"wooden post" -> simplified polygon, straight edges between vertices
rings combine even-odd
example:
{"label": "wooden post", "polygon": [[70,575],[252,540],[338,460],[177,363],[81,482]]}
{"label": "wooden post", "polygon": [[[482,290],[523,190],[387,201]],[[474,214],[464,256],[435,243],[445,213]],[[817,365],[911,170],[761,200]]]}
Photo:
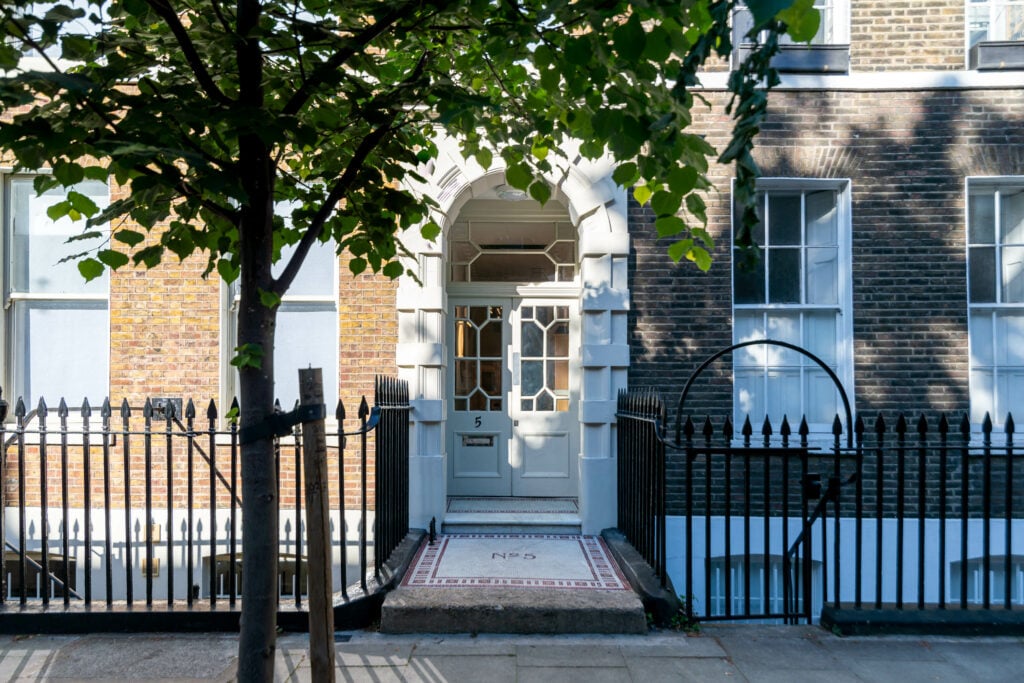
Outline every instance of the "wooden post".
{"label": "wooden post", "polygon": [[[311,673],[313,681],[333,683],[335,679],[334,621],[333,614],[332,561],[329,520],[329,498],[326,455],[327,448],[324,419],[303,424],[303,462],[305,474],[305,498],[307,513],[307,548],[308,558],[307,577]],[[313,368],[299,371],[300,405],[323,405],[322,370]]]}

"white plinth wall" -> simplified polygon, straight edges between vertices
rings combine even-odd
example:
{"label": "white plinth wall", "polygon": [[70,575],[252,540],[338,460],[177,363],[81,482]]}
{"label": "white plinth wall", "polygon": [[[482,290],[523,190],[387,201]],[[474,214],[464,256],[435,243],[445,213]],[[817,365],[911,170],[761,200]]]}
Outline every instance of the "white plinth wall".
{"label": "white plinth wall", "polygon": [[[611,179],[614,166],[609,160],[564,162],[562,172],[548,179],[554,198],[566,207],[578,233],[578,248],[582,342],[579,351],[582,370],[579,401],[580,451],[578,458],[580,488],[578,494],[583,531],[586,535],[616,524],[615,409],[617,391],[626,387],[629,358],[627,319],[629,302],[628,273],[629,242],[626,192]],[[421,171],[428,184],[417,188],[433,197],[440,205],[435,217],[443,234],[433,243],[410,231],[405,243],[416,256],[414,267],[422,285],[404,277],[398,288],[397,305],[399,320],[397,359],[400,377],[409,381],[412,401],[410,468],[410,524],[425,529],[433,517],[441,528],[446,502],[446,431],[448,352],[446,346],[447,314],[447,233],[464,203],[504,183],[504,168],[500,163],[486,170],[472,160],[464,160],[453,140],[442,138],[437,141],[440,152],[435,164]]]}

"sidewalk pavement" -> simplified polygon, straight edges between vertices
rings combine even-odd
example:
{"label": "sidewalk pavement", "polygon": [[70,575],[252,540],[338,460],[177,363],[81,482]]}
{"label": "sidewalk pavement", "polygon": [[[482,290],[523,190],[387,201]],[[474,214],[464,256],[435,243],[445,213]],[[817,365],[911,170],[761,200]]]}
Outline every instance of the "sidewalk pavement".
{"label": "sidewalk pavement", "polygon": [[[825,682],[867,681],[909,683],[920,681],[1018,682],[1024,680],[1024,638],[888,636],[839,638],[815,626],[706,626],[696,635],[662,631],[629,636],[384,635],[365,631],[337,633],[337,681],[496,683],[573,683],[690,681]],[[101,634],[78,636],[0,636],[0,681],[230,681],[234,677],[236,637],[229,634]],[[282,634],[278,641],[276,679],[282,681],[311,681],[311,671],[307,656],[308,638],[303,634]]]}

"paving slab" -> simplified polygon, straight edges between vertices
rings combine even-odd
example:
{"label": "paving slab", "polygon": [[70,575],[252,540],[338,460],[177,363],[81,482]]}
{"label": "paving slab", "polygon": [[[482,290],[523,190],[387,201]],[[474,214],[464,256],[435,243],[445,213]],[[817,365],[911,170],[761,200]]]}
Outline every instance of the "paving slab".
{"label": "paving slab", "polygon": [[746,677],[734,663],[725,658],[651,658],[626,656],[627,669],[630,676],[629,680],[645,683],[697,683],[723,681],[733,683],[747,681]]}

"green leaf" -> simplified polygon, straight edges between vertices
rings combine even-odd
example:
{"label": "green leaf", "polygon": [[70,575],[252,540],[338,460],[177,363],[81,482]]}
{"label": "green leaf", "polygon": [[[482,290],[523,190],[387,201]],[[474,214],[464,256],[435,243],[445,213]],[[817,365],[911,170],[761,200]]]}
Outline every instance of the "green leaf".
{"label": "green leaf", "polygon": [[236,280],[240,272],[238,268],[227,259],[222,258],[217,260],[216,266],[218,273],[224,282],[230,284]]}
{"label": "green leaf", "polygon": [[491,167],[493,160],[493,154],[490,149],[484,148],[483,147],[475,151],[474,157],[478,164],[484,169],[488,169]]}
{"label": "green leaf", "polygon": [[668,254],[672,260],[676,263],[680,262],[690,251],[693,245],[693,239],[683,239],[672,244],[668,249]]}
{"label": "green leaf", "polygon": [[367,260],[361,257],[356,257],[349,260],[349,269],[353,275],[358,275],[364,272],[367,267]]}
{"label": "green leaf", "polygon": [[531,148],[531,152],[536,159],[543,160],[548,156],[549,148],[545,140],[539,136],[534,138]]}
{"label": "green leaf", "polygon": [[88,282],[103,275],[105,269],[103,264],[95,259],[91,258],[87,258],[80,261],[77,266],[80,273]]}
{"label": "green leaf", "polygon": [[651,206],[658,216],[675,215],[680,209],[682,202],[682,196],[676,193],[659,190],[652,195]]}
{"label": "green leaf", "polygon": [[97,252],[97,258],[112,270],[115,270],[129,263],[129,258],[124,254],[115,250],[105,249]]}
{"label": "green leaf", "polygon": [[95,203],[90,197],[74,190],[70,190],[67,194],[67,199],[73,210],[89,217],[93,216],[99,211],[99,207]]}
{"label": "green leaf", "polygon": [[533,175],[528,166],[524,164],[515,164],[507,168],[505,173],[506,181],[513,187],[526,190],[533,179]]}
{"label": "green leaf", "polygon": [[434,241],[441,235],[441,227],[435,222],[431,220],[425,223],[420,230],[422,237],[428,241]]}
{"label": "green leaf", "polygon": [[133,255],[132,259],[135,264],[144,264],[147,269],[155,267],[161,262],[163,253],[163,247],[158,245],[152,245],[141,250]]}
{"label": "green leaf", "polygon": [[636,163],[632,162],[627,162],[619,165],[613,173],[613,179],[620,187],[627,187],[635,183],[638,179],[638,168]]}
{"label": "green leaf", "polygon": [[671,191],[680,195],[685,195],[694,189],[696,185],[698,177],[698,172],[693,167],[677,167],[671,170],[668,177],[668,185]]}
{"label": "green leaf", "polygon": [[648,200],[652,197],[653,193],[646,185],[639,185],[634,188],[634,197],[638,203],[642,206],[646,204]]}
{"label": "green leaf", "polygon": [[670,34],[660,25],[655,25],[648,34],[645,43],[643,57],[656,63],[661,63],[667,60],[672,54],[672,39]]}
{"label": "green leaf", "polygon": [[781,12],[787,9],[794,4],[794,0],[746,0],[745,3],[750,10],[754,20],[755,27],[760,26],[775,17]]}
{"label": "green leaf", "polygon": [[689,260],[693,261],[701,271],[707,272],[710,268],[712,264],[712,260],[710,254],[703,248],[699,246],[694,246],[686,256]]}
{"label": "green leaf", "polygon": [[143,234],[133,230],[125,229],[119,229],[113,235],[114,239],[127,245],[133,247],[142,242],[146,238]]}
{"label": "green leaf", "polygon": [[47,208],[46,213],[51,220],[56,221],[66,216],[68,216],[72,209],[70,202],[66,201],[62,201],[54,204]]}
{"label": "green leaf", "polygon": [[396,261],[391,261],[384,266],[381,271],[383,275],[391,279],[395,279],[401,276],[404,272],[404,268],[402,264]]}
{"label": "green leaf", "polygon": [[259,292],[260,301],[265,308],[275,308],[281,304],[281,297],[276,293],[260,289]]}
{"label": "green leaf", "polygon": [[813,7],[814,0],[795,0],[789,8],[781,10],[777,13],[777,18],[785,23],[787,27],[787,32],[795,42],[809,42],[816,34],[820,25],[820,12]]}
{"label": "green leaf", "polygon": [[52,166],[53,176],[58,180],[61,185],[70,186],[81,182],[84,178],[84,171],[82,167],[76,163],[58,162]]}
{"label": "green leaf", "polygon": [[646,34],[637,13],[632,13],[627,21],[619,25],[613,32],[613,42],[616,53],[627,62],[636,62],[643,54],[646,43]]}
{"label": "green leaf", "polygon": [[262,347],[258,344],[254,343],[248,343],[239,346],[234,349],[236,353],[235,357],[231,359],[230,364],[241,369],[248,367],[258,369],[262,367],[262,361],[264,354]]}
{"label": "green leaf", "polygon": [[532,198],[544,206],[551,196],[551,190],[547,183],[543,181],[534,181],[529,188],[529,193]]}
{"label": "green leaf", "polygon": [[686,230],[688,226],[683,219],[677,216],[672,215],[670,216],[663,216],[655,220],[655,227],[659,237],[666,237],[676,235]]}

